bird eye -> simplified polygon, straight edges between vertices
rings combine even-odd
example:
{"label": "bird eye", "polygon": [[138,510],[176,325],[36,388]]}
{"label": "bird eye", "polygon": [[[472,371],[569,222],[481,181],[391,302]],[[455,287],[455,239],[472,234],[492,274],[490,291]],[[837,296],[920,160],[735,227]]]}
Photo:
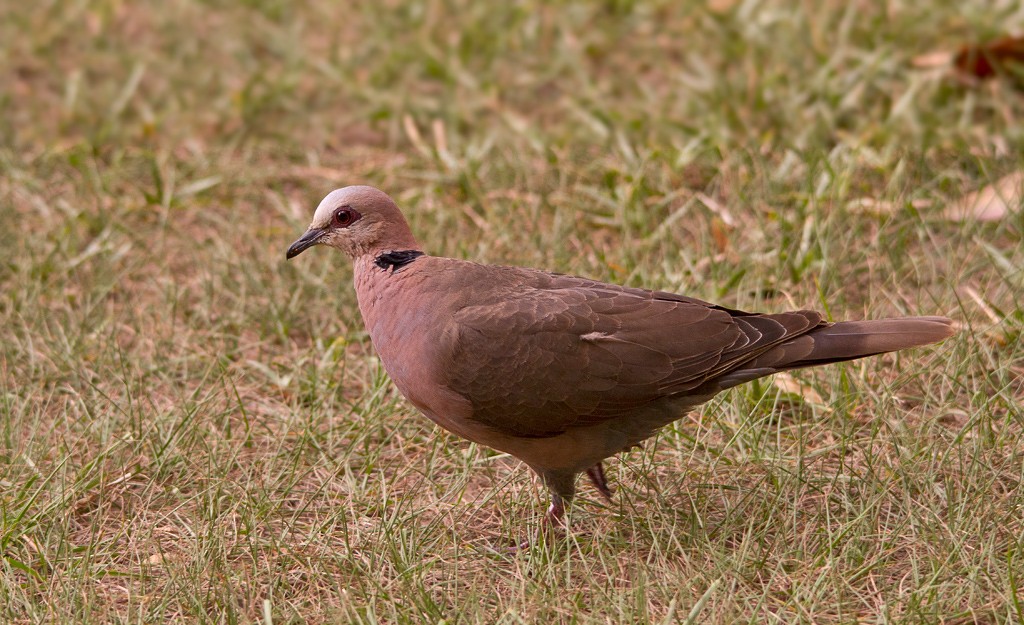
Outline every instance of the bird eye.
{"label": "bird eye", "polygon": [[345,206],[338,209],[334,214],[334,218],[335,226],[343,228],[349,226],[360,217],[359,213],[347,206]]}

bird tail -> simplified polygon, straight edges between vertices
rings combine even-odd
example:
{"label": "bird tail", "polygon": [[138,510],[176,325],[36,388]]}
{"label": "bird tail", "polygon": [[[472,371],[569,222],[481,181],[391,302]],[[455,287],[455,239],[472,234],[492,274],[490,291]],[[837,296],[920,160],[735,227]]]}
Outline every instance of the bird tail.
{"label": "bird tail", "polygon": [[935,343],[954,335],[951,319],[937,316],[928,316],[858,321],[847,321],[821,326],[809,332],[782,343],[757,356],[722,378],[724,388],[777,372],[851,360]]}

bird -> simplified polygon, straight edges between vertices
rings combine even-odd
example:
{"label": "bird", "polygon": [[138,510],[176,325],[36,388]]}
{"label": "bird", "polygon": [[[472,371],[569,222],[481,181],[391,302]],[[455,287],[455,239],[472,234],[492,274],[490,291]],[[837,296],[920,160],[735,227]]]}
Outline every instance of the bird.
{"label": "bird", "polygon": [[309,227],[286,251],[287,260],[318,244],[336,248],[351,258],[358,306],[373,346],[391,380],[406,399],[434,423],[460,437],[514,456],[531,468],[551,495],[542,526],[563,527],[566,509],[576,493],[577,476],[585,474],[604,498],[612,499],[602,461],[635,446],[724,390],[774,373],[844,361],[935,343],[954,335],[951,319],[939,315],[829,323],[818,311],[800,310],[776,313],[748,313],[670,292],[630,287],[530,268],[492,265],[426,254],[399,208],[385,192],[370,186],[357,185],[333,190],[318,204]]}

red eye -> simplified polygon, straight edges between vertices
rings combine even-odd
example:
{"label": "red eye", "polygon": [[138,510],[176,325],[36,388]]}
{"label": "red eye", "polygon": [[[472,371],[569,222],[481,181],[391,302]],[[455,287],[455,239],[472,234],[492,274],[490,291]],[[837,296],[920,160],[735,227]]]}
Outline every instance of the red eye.
{"label": "red eye", "polygon": [[349,226],[360,217],[360,214],[349,207],[345,206],[338,209],[334,214],[334,218],[335,226],[343,228]]}

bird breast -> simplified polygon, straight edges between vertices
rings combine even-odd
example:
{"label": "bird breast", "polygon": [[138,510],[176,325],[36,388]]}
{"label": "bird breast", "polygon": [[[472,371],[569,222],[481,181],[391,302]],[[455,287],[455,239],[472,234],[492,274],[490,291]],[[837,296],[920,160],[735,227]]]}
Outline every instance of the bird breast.
{"label": "bird breast", "polygon": [[493,446],[492,435],[487,428],[470,419],[472,409],[468,401],[447,386],[444,370],[452,359],[446,334],[455,330],[446,323],[452,318],[451,292],[428,288],[432,282],[422,266],[427,259],[420,259],[395,271],[378,268],[371,259],[361,259],[356,262],[355,281],[358,304],[373,345],[387,373],[403,395],[430,419],[453,433],[476,442]]}

